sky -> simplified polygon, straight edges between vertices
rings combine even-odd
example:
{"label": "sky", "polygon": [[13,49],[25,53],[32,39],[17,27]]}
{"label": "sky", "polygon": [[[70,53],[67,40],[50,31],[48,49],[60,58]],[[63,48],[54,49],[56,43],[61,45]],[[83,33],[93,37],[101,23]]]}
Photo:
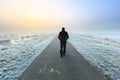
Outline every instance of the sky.
{"label": "sky", "polygon": [[0,0],[0,31],[19,31],[17,30],[24,31],[30,31],[53,32],[57,32],[62,29],[61,28],[61,27],[65,27],[69,32],[87,32],[92,31],[90,32],[97,31],[95,32],[108,31],[119,31],[120,29],[120,4],[120,0]]}

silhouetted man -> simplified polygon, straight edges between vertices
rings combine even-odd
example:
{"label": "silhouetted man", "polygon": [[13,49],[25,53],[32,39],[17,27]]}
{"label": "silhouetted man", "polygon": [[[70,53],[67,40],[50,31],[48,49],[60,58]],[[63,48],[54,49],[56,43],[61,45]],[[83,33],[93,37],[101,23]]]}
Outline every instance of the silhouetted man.
{"label": "silhouetted man", "polygon": [[59,33],[58,38],[60,41],[60,49],[61,47],[60,52],[61,58],[64,54],[65,55],[66,50],[66,46],[67,40],[69,37],[68,33],[66,32],[64,27],[63,27],[61,32]]}

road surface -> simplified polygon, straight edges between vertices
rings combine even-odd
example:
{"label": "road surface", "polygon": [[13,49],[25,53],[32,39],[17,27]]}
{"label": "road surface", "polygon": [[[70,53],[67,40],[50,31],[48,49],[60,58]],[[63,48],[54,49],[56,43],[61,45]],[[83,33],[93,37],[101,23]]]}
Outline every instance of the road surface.
{"label": "road surface", "polygon": [[18,79],[19,80],[105,80],[104,78],[98,70],[94,67],[89,64],[88,61],[85,60],[82,56],[68,41],[67,46],[66,56],[65,56],[62,58],[61,59],[59,51],[60,47],[59,41],[56,37],[43,51],[32,63],[23,73]]}

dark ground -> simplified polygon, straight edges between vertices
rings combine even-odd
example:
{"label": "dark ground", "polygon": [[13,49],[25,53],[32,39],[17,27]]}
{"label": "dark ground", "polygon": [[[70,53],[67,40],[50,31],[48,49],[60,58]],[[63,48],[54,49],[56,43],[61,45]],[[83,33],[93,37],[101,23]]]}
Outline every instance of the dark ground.
{"label": "dark ground", "polygon": [[72,45],[68,42],[67,44],[67,48],[66,57],[65,55],[62,59],[60,56],[59,51],[60,47],[59,49],[59,42],[57,38],[55,38],[44,50],[33,62],[23,73],[18,79],[19,80],[105,80],[104,78],[99,71],[88,63]]}

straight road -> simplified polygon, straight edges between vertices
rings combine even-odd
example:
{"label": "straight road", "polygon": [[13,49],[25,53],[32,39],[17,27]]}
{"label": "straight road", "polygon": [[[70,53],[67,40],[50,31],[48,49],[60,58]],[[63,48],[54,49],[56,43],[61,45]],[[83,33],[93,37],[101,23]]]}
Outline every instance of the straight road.
{"label": "straight road", "polygon": [[88,61],[86,61],[78,51],[68,42],[67,45],[66,50],[67,48],[66,54],[67,55],[62,58],[61,59],[59,51],[60,47],[59,41],[56,37],[43,51],[32,63],[23,73],[18,79],[19,80],[105,80],[104,78],[99,71],[88,63]]}

